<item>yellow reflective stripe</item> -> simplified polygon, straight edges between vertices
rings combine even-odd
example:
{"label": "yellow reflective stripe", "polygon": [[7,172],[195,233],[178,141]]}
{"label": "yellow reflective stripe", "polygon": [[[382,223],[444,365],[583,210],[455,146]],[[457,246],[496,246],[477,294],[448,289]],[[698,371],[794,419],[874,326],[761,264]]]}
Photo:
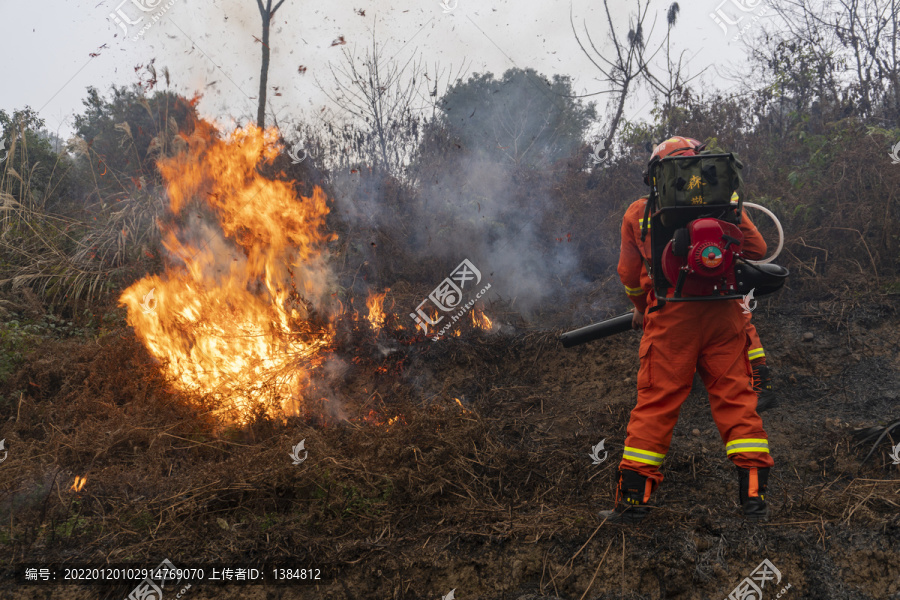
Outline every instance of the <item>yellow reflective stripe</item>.
{"label": "yellow reflective stripe", "polygon": [[639,287],[636,288],[632,288],[626,285],[625,287],[626,293],[630,296],[641,296],[644,292],[643,288]]}
{"label": "yellow reflective stripe", "polygon": [[750,360],[752,360],[766,356],[763,348],[756,348],[748,351],[748,356]]}
{"label": "yellow reflective stripe", "polygon": [[661,459],[665,458],[665,454],[657,453],[652,451],[625,446],[625,451],[632,451],[654,457]]}
{"label": "yellow reflective stripe", "polygon": [[[646,219],[640,218],[639,221],[639,227],[643,228],[643,227],[645,220]],[[647,223],[647,229],[650,229],[651,227],[651,223],[649,220]]]}
{"label": "yellow reflective stripe", "polygon": [[726,454],[730,456],[731,454],[740,453],[752,452],[769,453],[768,447],[743,447],[739,448],[733,448],[726,451]]}
{"label": "yellow reflective stripe", "polygon": [[638,456],[632,456],[627,453],[622,457],[625,459],[650,465],[655,466],[660,466],[663,462],[645,458]]}
{"label": "yellow reflective stripe", "polygon": [[758,452],[769,453],[768,440],[766,439],[737,439],[727,443],[726,446],[726,454],[730,455],[734,453],[745,452]]}
{"label": "yellow reflective stripe", "polygon": [[739,198],[736,192],[733,192],[730,201],[732,204],[736,204],[739,202]]}
{"label": "yellow reflective stripe", "polygon": [[767,445],[768,440],[764,438],[748,438],[746,439],[736,439],[731,441],[726,444],[726,447],[728,447],[739,444],[748,443],[748,442],[759,443]]}
{"label": "yellow reflective stripe", "polygon": [[658,466],[662,464],[665,455],[646,450],[628,447],[626,445],[622,458],[651,465]]}

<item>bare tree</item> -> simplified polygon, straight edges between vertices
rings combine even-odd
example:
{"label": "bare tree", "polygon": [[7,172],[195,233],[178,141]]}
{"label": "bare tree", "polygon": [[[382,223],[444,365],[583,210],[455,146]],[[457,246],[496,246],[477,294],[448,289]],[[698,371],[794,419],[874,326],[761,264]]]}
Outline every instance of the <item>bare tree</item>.
{"label": "bare tree", "polygon": [[258,111],[257,116],[257,126],[261,128],[265,128],[265,110],[267,91],[267,79],[270,57],[269,36],[271,20],[274,18],[276,12],[283,4],[285,0],[280,0],[273,9],[272,0],[266,0],[266,5],[263,4],[263,0],[257,0],[257,4],[259,9],[262,21],[262,39],[260,40],[262,48],[262,60],[260,80]]}
{"label": "bare tree", "polygon": [[[657,77],[646,63],[643,70],[645,80],[662,104],[662,123],[668,125],[671,121],[672,115],[675,108],[674,103],[676,98],[680,97],[685,91],[688,83],[700,76],[706,69],[702,70],[690,77],[684,77],[684,50],[679,54],[676,61],[672,54],[671,43],[671,32],[677,21],[680,8],[678,2],[673,2],[667,11],[667,29],[663,43],[665,47],[665,72],[663,76]],[[643,56],[638,57],[642,60]]]}
{"label": "bare tree", "polygon": [[[426,79],[425,90],[427,93],[427,97],[422,96],[424,102],[431,111],[432,119],[436,118],[441,105],[443,93],[450,88],[452,84],[462,81],[468,69],[464,62],[454,74],[452,63],[448,68],[442,67],[439,63],[435,62],[433,69],[429,72],[427,68],[422,72],[422,76]],[[442,79],[446,82],[442,84]]]}
{"label": "bare tree", "polygon": [[401,64],[384,58],[373,36],[372,46],[361,59],[354,58],[353,53],[345,49],[343,64],[330,66],[334,86],[328,88],[316,80],[318,85],[330,100],[352,118],[365,124],[362,134],[352,126],[343,128],[346,141],[359,156],[368,158],[397,176],[410,158],[419,134],[420,119],[417,113],[424,108],[417,103],[424,68],[412,58]]}
{"label": "bare tree", "polygon": [[[585,42],[580,37],[570,10],[570,22],[578,44],[582,51],[610,85],[610,89],[582,96],[583,97],[609,93],[612,116],[608,126],[603,134],[605,153],[609,152],[614,138],[622,120],[626,101],[637,85],[642,82],[664,97],[667,111],[671,110],[672,100],[688,81],[682,75],[682,62],[680,56],[676,64],[671,58],[670,33],[676,22],[679,11],[678,2],[671,3],[667,13],[667,30],[665,38],[651,51],[648,47],[648,41],[652,38],[654,25],[647,29],[650,0],[636,0],[636,10],[629,18],[629,31],[623,40],[619,35],[608,6],[608,0],[604,0],[603,4],[609,28],[609,38],[613,47],[612,52],[601,51],[590,35],[587,26],[583,23]],[[651,72],[650,66],[655,57],[665,47],[668,73],[665,81]]]}
{"label": "bare tree", "polygon": [[[880,118],[887,122],[900,123],[900,64],[898,54],[900,46],[900,0],[785,0],[772,5],[783,20],[783,30],[772,34],[769,52],[777,59],[779,50],[785,63],[790,57],[786,55],[785,48],[798,60],[805,60],[817,68],[816,95],[819,99],[838,96],[838,87],[843,88],[845,112],[856,114],[862,117]],[[816,60],[810,62],[808,55]]]}

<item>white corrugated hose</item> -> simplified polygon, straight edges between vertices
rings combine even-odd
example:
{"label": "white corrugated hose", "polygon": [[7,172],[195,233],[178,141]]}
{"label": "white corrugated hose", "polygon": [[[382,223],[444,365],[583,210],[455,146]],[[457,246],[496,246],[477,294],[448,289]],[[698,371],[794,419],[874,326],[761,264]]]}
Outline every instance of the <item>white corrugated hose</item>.
{"label": "white corrugated hose", "polygon": [[770,217],[775,224],[779,235],[779,241],[776,251],[771,256],[761,260],[744,260],[752,264],[766,264],[771,262],[778,257],[783,247],[784,237],[783,227],[775,215],[768,209],[760,205],[754,203],[744,202],[742,206],[758,209]]}

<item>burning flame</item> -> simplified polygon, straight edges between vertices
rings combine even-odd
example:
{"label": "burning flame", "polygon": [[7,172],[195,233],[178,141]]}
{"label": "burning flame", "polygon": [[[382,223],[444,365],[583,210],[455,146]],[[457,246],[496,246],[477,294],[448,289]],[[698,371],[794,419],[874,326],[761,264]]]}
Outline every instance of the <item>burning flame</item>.
{"label": "burning flame", "polygon": [[86,483],[86,477],[75,476],[75,480],[70,489],[76,492],[80,492],[83,488]]}
{"label": "burning flame", "polygon": [[366,302],[368,313],[367,317],[374,331],[379,331],[383,326],[387,315],[382,307],[387,293],[391,289],[387,289],[384,293],[378,294],[371,294]]}
{"label": "burning flame", "polygon": [[362,420],[370,424],[378,426],[382,426],[389,430],[391,426],[399,423],[405,425],[406,423],[405,418],[401,415],[396,415],[385,420],[383,415],[371,408],[367,415],[363,416]]}
{"label": "burning flame", "polygon": [[454,397],[453,399],[460,408],[464,414],[467,414],[471,412],[469,410],[465,408],[463,404],[459,398]]}
{"label": "burning flame", "polygon": [[476,308],[472,312],[472,322],[474,326],[483,330],[491,331],[493,324],[491,320],[490,320],[484,312]]}
{"label": "burning flame", "polygon": [[[337,237],[324,231],[328,208],[325,193],[317,186],[309,198],[296,196],[291,182],[267,179],[256,170],[260,162],[270,163],[279,153],[276,129],[261,130],[251,125],[221,139],[211,125],[200,122],[185,152],[159,161],[159,169],[166,182],[172,215],[162,224],[163,242],[171,257],[162,275],[148,276],[126,289],[119,302],[128,308],[128,322],[151,355],[160,360],[164,372],[180,391],[204,395],[218,403],[217,413],[228,422],[242,422],[257,409],[270,416],[297,414],[309,372],[323,360],[322,351],[334,339],[331,324],[314,317],[309,308],[325,308],[329,295],[330,272],[326,264],[325,244]],[[150,289],[155,289],[156,309],[149,312],[141,310],[141,301]]]}

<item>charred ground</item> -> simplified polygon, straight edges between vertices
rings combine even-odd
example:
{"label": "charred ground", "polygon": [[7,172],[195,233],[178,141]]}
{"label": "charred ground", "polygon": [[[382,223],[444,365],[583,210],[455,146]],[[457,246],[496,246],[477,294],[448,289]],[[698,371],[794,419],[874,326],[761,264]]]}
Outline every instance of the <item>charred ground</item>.
{"label": "charred ground", "polygon": [[[216,429],[201,403],[173,393],[128,329],[115,321],[75,335],[56,334],[34,349],[9,377],[1,406],[10,458],[2,464],[5,564],[27,561],[58,562],[238,562],[286,557],[336,567],[338,574],[332,586],[231,589],[194,585],[194,598],[437,598],[454,589],[460,598],[724,598],[766,557],[780,569],[793,598],[900,598],[900,526],[897,469],[887,457],[888,437],[863,466],[870,444],[858,446],[854,430],[897,421],[900,378],[897,296],[883,296],[861,305],[806,304],[753,314],[776,374],[779,406],[763,414],[776,462],[769,497],[775,513],[768,524],[748,525],[739,517],[733,468],[726,458],[700,385],[685,403],[666,463],[654,515],[637,529],[599,525],[595,512],[612,504],[615,472],[633,399],[639,335],[631,333],[569,350],[561,349],[554,330],[528,330],[497,305],[492,312],[501,326],[494,334],[471,329],[437,342],[411,340],[407,334],[345,335],[334,353],[345,361],[331,404],[339,403],[348,420],[331,419],[335,407],[310,405],[307,416],[282,424],[260,419],[247,428]],[[17,589],[7,581],[1,595],[14,598],[119,598],[129,589],[65,588]],[[303,438],[310,458],[295,467],[287,453]],[[610,458],[594,466],[587,453],[603,438]],[[37,317],[26,307],[7,304],[24,323]],[[75,475],[88,478],[81,493],[70,489]]]}

